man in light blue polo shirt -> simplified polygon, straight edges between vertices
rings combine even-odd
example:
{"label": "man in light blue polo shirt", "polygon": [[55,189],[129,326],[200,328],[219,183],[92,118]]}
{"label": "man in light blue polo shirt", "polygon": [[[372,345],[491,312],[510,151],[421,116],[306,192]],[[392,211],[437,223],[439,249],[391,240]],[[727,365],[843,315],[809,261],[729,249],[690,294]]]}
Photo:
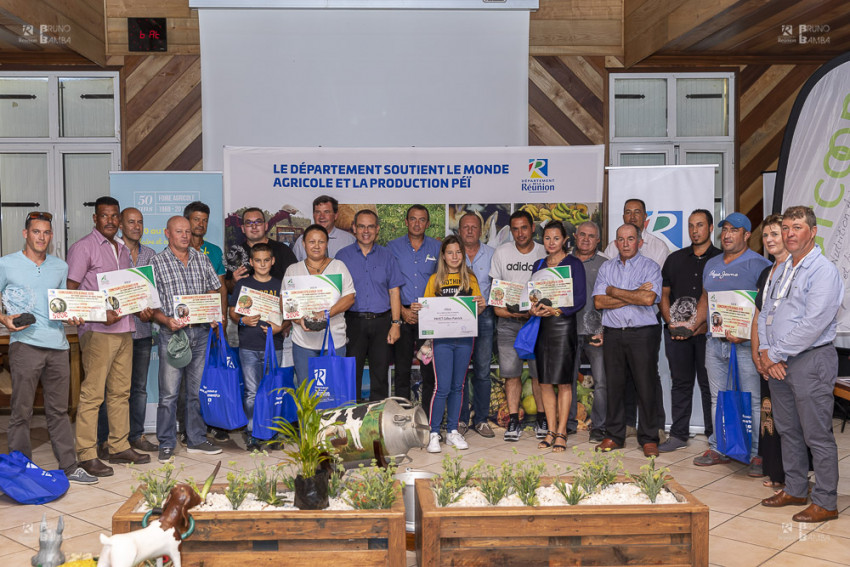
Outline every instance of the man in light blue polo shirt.
{"label": "man in light blue polo shirt", "polygon": [[[430,224],[429,210],[421,204],[414,204],[407,209],[405,221],[409,233],[387,243],[387,248],[395,257],[401,270],[404,281],[401,287],[401,315],[402,323],[399,337],[394,346],[395,381],[395,396],[411,399],[410,381],[412,362],[416,351],[422,343],[418,338],[418,315],[410,309],[410,304],[416,302],[423,296],[429,278],[436,270],[440,249],[440,241],[424,235]],[[423,410],[428,413],[435,383],[432,363],[420,364],[422,382],[421,397]]]}
{"label": "man in light blue polo shirt", "polygon": [[[478,316],[478,334],[476,338],[472,357],[473,365],[473,374],[467,373],[467,380],[464,386],[463,403],[460,416],[459,431],[464,435],[469,424],[470,408],[474,411],[473,429],[483,437],[491,438],[495,435],[488,423],[490,397],[491,393],[490,363],[492,358],[495,317],[492,306],[488,306]],[[467,264],[472,270],[477,279],[483,297],[488,300],[492,281],[489,275],[494,249],[480,241],[482,229],[482,217],[472,212],[468,212],[461,216],[459,223],[459,235],[467,257]],[[472,385],[472,404],[468,403],[470,399],[469,391],[470,381]]]}
{"label": "man in light blue polo shirt", "polygon": [[[695,327],[700,327],[707,317],[708,294],[712,292],[740,290],[758,290],[757,283],[761,273],[771,262],[747,247],[751,232],[751,221],[741,213],[733,212],[717,225],[721,233],[720,242],[723,254],[715,256],[706,262],[703,274],[703,291],[699,304]],[[718,392],[726,387],[729,362],[733,345],[735,343],[741,390],[752,393],[752,444],[750,456],[750,476],[762,476],[761,457],[758,457],[758,448],[760,413],[760,378],[751,357],[750,340],[741,339],[727,332],[724,336],[716,336],[708,325],[705,361],[711,395],[711,420],[715,417]],[[708,466],[731,462],[728,457],[717,452],[716,437],[719,423],[714,422],[714,432],[709,438],[709,449],[692,461],[698,466]]]}
{"label": "man in light blue polo shirt", "polygon": [[812,208],[797,206],[786,209],[782,223],[782,238],[790,257],[777,270],[765,294],[758,322],[759,342],[758,370],[767,376],[777,429],[781,432],[782,456],[786,478],[785,489],[761,502],[765,506],[805,505],[808,494],[808,469],[807,446],[811,449],[816,482],[811,493],[812,505],[791,517],[793,521],[815,523],[838,518],[837,487],[839,475],[837,447],[832,429],[833,393],[838,371],[838,357],[832,342],[836,335],[838,310],[844,298],[844,286],[837,268],[824,256],[820,247],[816,245],[817,219]]}
{"label": "man in light blue polo shirt", "polygon": [[[23,233],[25,244],[23,250],[0,258],[0,291],[6,314],[0,314],[0,321],[10,332],[9,360],[12,384],[11,411],[7,435],[9,451],[19,451],[31,459],[30,423],[37,385],[41,382],[42,386],[47,427],[54,455],[69,481],[78,484],[96,484],[99,480],[79,466],[75,449],[75,442],[67,412],[70,377],[69,348],[62,321],[49,321],[48,289],[65,289],[69,265],[46,252],[53,237],[51,212],[32,212],[27,217]],[[16,318],[25,313],[32,315],[36,321],[31,324],[13,322]],[[68,323],[79,325],[83,321],[75,318]]]}
{"label": "man in light blue polo shirt", "polygon": [[656,404],[662,402],[655,396],[658,378],[657,370],[660,334],[653,306],[660,301],[662,286],[661,268],[656,262],[638,253],[643,242],[640,229],[631,224],[625,224],[617,229],[616,247],[619,252],[618,256],[605,262],[599,269],[593,293],[595,307],[602,310],[605,373],[607,381],[606,437],[596,448],[597,451],[610,451],[624,447],[626,432],[624,393],[627,370],[632,374],[638,400],[638,426],[637,437],[646,457],[658,456],[658,430],[655,426]]}

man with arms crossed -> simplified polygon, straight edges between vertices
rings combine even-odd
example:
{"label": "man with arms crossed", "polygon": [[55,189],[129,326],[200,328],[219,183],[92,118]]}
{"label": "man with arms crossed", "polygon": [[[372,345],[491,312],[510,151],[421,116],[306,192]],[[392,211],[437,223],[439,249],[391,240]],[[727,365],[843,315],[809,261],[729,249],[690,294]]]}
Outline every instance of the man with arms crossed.
{"label": "man with arms crossed", "polygon": [[[129,444],[129,399],[131,387],[133,347],[132,334],[135,330],[134,317],[118,316],[114,310],[108,310],[106,323],[88,323],[79,327],[82,360],[86,376],[81,386],[76,428],[76,447],[83,469],[91,475],[100,477],[111,476],[115,471],[97,458],[97,426],[99,409],[105,398],[109,425],[108,451],[110,464],[141,464],[150,462],[150,456],[136,452]],[[111,197],[104,196],[96,199],[93,219],[95,226],[91,233],[73,244],[68,251],[68,289],[98,291],[97,275],[103,273],[132,267],[128,249],[120,239],[116,239],[120,221],[119,202]]]}
{"label": "man with arms crossed", "polygon": [[662,269],[663,284],[660,312],[667,326],[664,330],[665,349],[670,369],[672,384],[671,396],[672,422],[669,438],[659,446],[659,452],[669,452],[687,447],[692,406],[694,380],[695,376],[701,395],[706,437],[713,433],[711,412],[711,396],[705,364],[706,322],[696,327],[696,308],[702,293],[702,277],[706,262],[722,252],[711,243],[714,226],[712,214],[704,209],[697,209],[688,217],[688,233],[693,245],[669,254]]}
{"label": "man with arms crossed", "polygon": [[844,298],[844,286],[837,269],[824,255],[816,243],[817,221],[812,208],[797,206],[786,209],[782,223],[783,242],[790,255],[783,267],[778,268],[765,296],[758,323],[760,344],[759,371],[768,376],[776,428],[781,432],[782,456],[786,479],[785,489],[761,502],[765,506],[803,505],[807,502],[808,484],[808,467],[807,446],[811,448],[815,475],[815,484],[811,494],[813,504],[791,517],[793,521],[811,523],[837,519],[837,486],[839,475],[837,448],[832,429],[833,392],[837,376],[837,354],[832,342],[836,334],[838,309]]}
{"label": "man with arms crossed", "polygon": [[[519,409],[522,387],[521,380],[523,361],[518,357],[514,345],[519,330],[529,317],[529,312],[512,312],[505,308],[494,307],[494,312],[497,317],[497,340],[499,356],[500,375],[504,381],[510,419],[503,440],[512,442],[519,441],[521,434],[519,418]],[[544,248],[532,240],[534,227],[531,215],[527,211],[518,210],[511,215],[509,225],[514,241],[503,244],[497,248],[491,261],[490,278],[526,285],[531,277],[534,263],[546,255]],[[542,408],[542,397],[535,364],[529,364],[529,371],[532,381],[534,396],[538,408]],[[537,415],[536,434],[537,438],[545,438],[548,428],[544,412],[540,410]]]}
{"label": "man with arms crossed", "polygon": [[[472,358],[473,364],[473,374],[467,374],[467,380],[465,384],[459,426],[460,434],[465,434],[469,423],[470,409],[474,410],[474,418],[473,429],[483,437],[491,438],[495,435],[488,423],[491,388],[490,363],[492,357],[495,322],[493,307],[487,306],[478,316],[478,335],[475,340]],[[471,212],[466,212],[459,221],[459,236],[465,250],[468,265],[476,277],[485,301],[489,298],[491,283],[489,273],[494,249],[480,241],[482,226],[482,218]],[[470,404],[469,387],[472,382],[472,404]]]}
{"label": "man with arms crossed", "polygon": [[[329,236],[327,253],[329,258],[336,258],[336,254],[343,248],[355,243],[355,237],[350,233],[335,226],[338,210],[338,202],[335,198],[323,194],[313,201],[313,221],[325,228]],[[298,261],[303,261],[306,257],[306,252],[304,248],[303,236],[299,236],[292,247],[294,253]]]}
{"label": "man with arms crossed", "polygon": [[[23,250],[0,258],[0,292],[7,314],[0,314],[0,322],[10,330],[9,364],[12,382],[11,409],[7,435],[9,451],[19,451],[31,459],[30,423],[37,384],[42,383],[46,423],[55,458],[70,482],[78,484],[96,484],[99,480],[79,466],[74,446],[74,438],[67,412],[70,377],[69,348],[62,322],[49,320],[48,289],[62,289],[66,288],[67,264],[55,256],[47,254],[52,238],[52,214],[47,212],[32,212],[26,218],[23,236],[25,240]],[[35,318],[35,323],[15,325],[14,320],[26,312]],[[83,321],[75,318],[69,324],[78,325]]]}
{"label": "man with arms crossed", "polygon": [[380,401],[388,396],[388,373],[393,344],[399,338],[401,323],[401,304],[399,287],[405,282],[394,256],[384,247],[376,243],[380,228],[378,216],[373,211],[364,209],[355,214],[354,225],[356,243],[341,249],[336,258],[344,263],[350,272],[355,288],[354,304],[345,314],[348,343],[347,354],[356,358],[357,365],[356,384],[358,400],[361,395],[363,369],[368,356],[370,371],[370,401]]}
{"label": "man with arms crossed", "polygon": [[[698,310],[697,327],[706,320],[709,293],[717,291],[756,290],[759,275],[771,262],[747,247],[752,227],[750,220],[741,213],[733,212],[720,222],[722,255],[715,256],[706,263],[703,275],[703,289]],[[751,356],[750,341],[738,338],[727,331],[723,336],[709,331],[706,345],[705,362],[712,400],[711,419],[715,417],[718,392],[726,387],[731,347],[735,343],[741,390],[752,393],[752,444],[750,456],[750,476],[762,476],[761,458],[758,453],[760,414],[760,378]],[[719,423],[713,422],[713,434],[709,438],[709,449],[692,461],[698,466],[708,466],[731,462],[728,457],[718,452],[716,438]]]}
{"label": "man with arms crossed", "polygon": [[[394,239],[387,244],[387,248],[395,257],[401,270],[404,281],[400,288],[401,300],[401,316],[402,322],[399,338],[394,345],[395,379],[395,395],[410,400],[411,394],[410,383],[412,360],[421,342],[418,338],[418,314],[410,309],[410,304],[417,302],[423,297],[430,276],[435,272],[440,251],[441,242],[424,234],[431,223],[428,208],[416,203],[407,209],[405,221],[408,231],[407,235]],[[430,362],[426,364],[420,361],[421,388],[420,397],[427,418],[430,407],[430,401],[433,396],[435,381],[433,366]]]}
{"label": "man with arms crossed", "polygon": [[659,300],[661,288],[661,271],[657,263],[638,253],[642,243],[641,231],[632,224],[624,224],[616,230],[618,256],[605,262],[599,270],[593,292],[595,307],[603,310],[603,330],[605,371],[607,382],[606,438],[596,447],[596,451],[608,451],[624,447],[626,432],[625,409],[623,394],[627,372],[631,373],[637,394],[638,418],[637,438],[646,457],[658,456],[658,431],[651,416],[656,416],[656,405],[661,402],[656,395],[658,378],[657,369],[660,332],[653,307]]}

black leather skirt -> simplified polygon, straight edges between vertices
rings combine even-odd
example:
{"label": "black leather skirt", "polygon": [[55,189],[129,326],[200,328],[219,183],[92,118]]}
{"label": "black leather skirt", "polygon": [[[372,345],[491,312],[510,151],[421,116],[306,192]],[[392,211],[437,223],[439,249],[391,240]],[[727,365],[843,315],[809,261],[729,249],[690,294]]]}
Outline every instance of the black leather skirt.
{"label": "black leather skirt", "polygon": [[536,362],[539,382],[543,384],[571,384],[573,380],[574,364],[577,348],[577,328],[575,315],[567,317],[562,315],[558,317],[542,317],[535,349]]}

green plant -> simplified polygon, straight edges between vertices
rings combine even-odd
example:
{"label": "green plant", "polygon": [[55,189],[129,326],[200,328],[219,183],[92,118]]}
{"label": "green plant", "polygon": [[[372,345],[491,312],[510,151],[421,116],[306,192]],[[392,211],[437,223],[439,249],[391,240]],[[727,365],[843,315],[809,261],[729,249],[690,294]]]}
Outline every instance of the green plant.
{"label": "green plant", "polygon": [[656,468],[656,464],[655,457],[649,457],[649,463],[641,467],[641,473],[635,476],[626,473],[627,477],[640,487],[641,491],[648,496],[650,502],[654,504],[658,496],[669,481],[668,475],[670,471],[668,467]]}
{"label": "green plant", "polygon": [[[287,490],[289,492],[294,492],[295,488],[295,477],[291,475],[283,474],[281,477],[280,481]],[[330,491],[329,494],[330,497]]]}
{"label": "green plant", "polygon": [[520,462],[514,466],[514,471],[512,475],[513,487],[516,493],[524,505],[529,506],[535,506],[537,503],[536,489],[540,486],[540,480],[545,470],[545,463],[541,457],[535,456]]}
{"label": "green plant", "polygon": [[342,494],[345,487],[343,480],[345,474],[345,470],[340,457],[337,454],[332,457],[333,463],[329,476],[328,489],[328,496],[331,498],[339,498]]}
{"label": "green plant", "polygon": [[356,509],[390,509],[401,489],[396,483],[395,476],[397,469],[394,459],[391,459],[386,468],[377,466],[377,461],[373,459],[369,468],[360,464],[358,478],[350,480],[347,484],[348,492],[345,498],[346,502]]}
{"label": "green plant", "polygon": [[450,483],[458,487],[458,490],[469,485],[471,481],[478,473],[481,463],[477,463],[468,469],[463,469],[462,464],[462,456],[458,455],[454,458],[450,454],[446,454],[442,462],[443,471],[442,476],[448,479]]}
{"label": "green plant", "polygon": [[495,505],[502,499],[510,494],[513,490],[512,469],[512,465],[506,461],[501,464],[500,469],[493,465],[486,465],[478,483],[479,488],[484,496],[491,505]]}
{"label": "green plant", "polygon": [[[225,495],[234,510],[238,509],[250,491],[251,486],[243,470],[228,472],[226,477],[229,485],[225,488]],[[236,465],[235,461],[231,461],[228,463],[231,467]]]}
{"label": "green plant", "polygon": [[317,410],[317,406],[322,400],[321,392],[313,388],[314,380],[302,382],[297,389],[284,388],[284,392],[293,397],[296,407],[297,425],[280,418],[275,418],[275,425],[269,428],[282,434],[284,444],[289,445],[294,445],[295,449],[285,449],[285,453],[300,469],[301,475],[306,478],[314,477],[322,464],[330,458],[331,447],[322,434],[326,424],[322,423],[322,412]]}
{"label": "green plant", "polygon": [[[177,485],[178,481],[175,472],[175,467],[173,463],[166,463],[160,468],[147,471],[135,471],[132,473],[135,480],[141,484],[137,487],[132,487],[134,491],[138,488],[141,492],[144,499],[148,506],[152,509],[161,507],[173,487]],[[182,465],[179,472],[182,472]]]}
{"label": "green plant", "polygon": [[[560,475],[561,471],[559,466],[555,464],[555,468],[558,474],[555,477],[553,481],[553,485],[564,498],[569,505],[576,505],[582,500],[587,497],[587,495],[575,477],[571,484],[567,484]],[[568,468],[566,472],[570,472]]]}
{"label": "green plant", "polygon": [[269,454],[265,451],[260,452],[254,451],[251,456],[255,463],[255,469],[250,473],[248,481],[252,492],[256,495],[257,499],[273,506],[278,506],[283,501],[278,497],[277,490],[278,482],[281,474],[278,466],[267,466],[264,459]]}
{"label": "green plant", "polygon": [[[580,465],[580,471],[575,480],[575,483],[579,484],[587,495],[593,494],[598,490],[602,490],[615,482],[618,475],[622,469],[621,453],[618,451],[613,452],[592,452],[590,459],[583,460]],[[575,451],[576,455],[580,457],[584,457],[584,452],[580,451]]]}

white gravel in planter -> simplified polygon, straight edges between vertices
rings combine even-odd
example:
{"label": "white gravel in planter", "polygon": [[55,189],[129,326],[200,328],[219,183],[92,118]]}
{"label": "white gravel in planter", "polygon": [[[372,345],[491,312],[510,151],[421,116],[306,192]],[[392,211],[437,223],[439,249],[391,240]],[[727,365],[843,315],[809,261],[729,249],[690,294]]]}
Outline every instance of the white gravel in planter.
{"label": "white gravel in planter", "polygon": [[[237,511],[256,511],[299,510],[294,504],[294,492],[286,492],[279,494],[283,501],[282,506],[273,506],[258,500],[253,493],[249,493],[239,507]],[[223,493],[208,493],[205,503],[196,507],[192,511],[212,512],[217,511],[233,511],[232,505]],[[329,498],[328,510],[355,510],[342,498]],[[135,509],[134,513],[147,513],[150,509],[146,502],[142,501]]]}
{"label": "white gravel in planter", "polygon": [[[579,503],[579,505],[620,505],[643,504],[651,504],[649,497],[644,494],[636,484],[630,483],[617,483],[609,486],[600,492],[590,495]],[[675,496],[665,488],[656,498],[656,504],[673,504],[678,503]]]}
{"label": "white gravel in planter", "polygon": [[[634,483],[617,483],[610,486],[598,493],[592,495],[581,501],[579,505],[640,505],[651,504],[649,499]],[[466,487],[461,490],[461,495],[458,501],[448,505],[447,507],[484,507],[491,506],[478,488]],[[540,506],[568,506],[567,501],[554,485],[536,488],[536,494]],[[495,505],[502,507],[524,506],[519,496],[514,493],[503,498]],[[678,502],[675,496],[665,488],[656,498],[656,504],[674,504]],[[568,491],[571,485],[567,485]]]}
{"label": "white gravel in planter", "polygon": [[458,501],[450,504],[446,507],[476,507],[489,506],[489,504],[482,492],[478,488],[466,487],[460,490],[461,495]]}

